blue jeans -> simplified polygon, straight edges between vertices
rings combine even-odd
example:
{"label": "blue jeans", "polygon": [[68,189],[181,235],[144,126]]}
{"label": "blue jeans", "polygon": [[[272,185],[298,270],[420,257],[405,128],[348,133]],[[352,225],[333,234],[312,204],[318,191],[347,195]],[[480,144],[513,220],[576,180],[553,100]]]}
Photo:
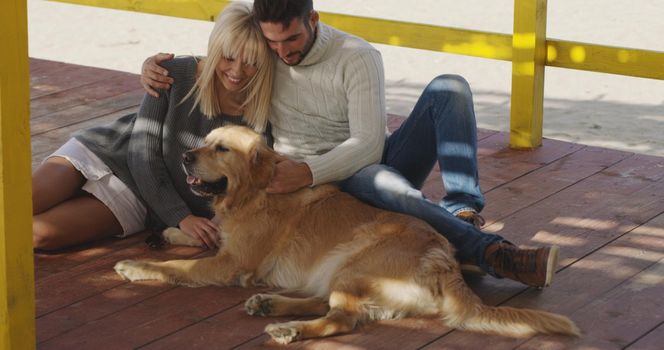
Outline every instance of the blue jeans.
{"label": "blue jeans", "polygon": [[[340,188],[367,203],[380,208],[418,217],[431,225],[455,246],[459,259],[475,261],[484,271],[494,275],[493,269],[485,263],[484,252],[489,245],[503,240],[501,236],[485,233],[452,215],[465,210],[481,211],[484,206],[484,198],[480,189],[478,176],[476,124],[470,87],[462,77],[453,75],[443,75],[434,79],[425,89],[407,120],[387,140],[381,164],[366,167],[347,179],[340,182]],[[433,203],[419,191],[437,160],[441,170],[442,180],[447,194],[440,203]]]}

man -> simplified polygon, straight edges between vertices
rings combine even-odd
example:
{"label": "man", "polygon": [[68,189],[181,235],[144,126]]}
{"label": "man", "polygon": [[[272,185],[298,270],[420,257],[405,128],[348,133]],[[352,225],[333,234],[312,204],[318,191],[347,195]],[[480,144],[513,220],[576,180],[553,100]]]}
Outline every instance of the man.
{"label": "man", "polygon": [[[462,262],[472,262],[493,276],[509,278],[531,286],[544,287],[551,283],[559,248],[519,249],[498,235],[482,233],[479,228],[484,222],[478,212],[484,207],[484,199],[480,190],[477,167],[476,125],[470,88],[462,77],[450,75],[439,76],[427,86],[409,117],[400,128],[385,139],[384,73],[380,53],[364,40],[339,31],[320,22],[311,0],[255,0],[254,15],[268,44],[275,54],[276,71],[270,120],[275,150],[291,158],[278,164],[267,191],[275,193],[291,192],[303,187],[337,181],[341,189],[374,206],[415,216],[427,221],[454,245]],[[163,71],[157,64],[170,56],[157,55],[144,62],[142,81],[149,93],[157,93],[149,87],[167,88],[171,78],[158,74]],[[437,160],[447,194],[439,204],[426,199],[419,190]]]}

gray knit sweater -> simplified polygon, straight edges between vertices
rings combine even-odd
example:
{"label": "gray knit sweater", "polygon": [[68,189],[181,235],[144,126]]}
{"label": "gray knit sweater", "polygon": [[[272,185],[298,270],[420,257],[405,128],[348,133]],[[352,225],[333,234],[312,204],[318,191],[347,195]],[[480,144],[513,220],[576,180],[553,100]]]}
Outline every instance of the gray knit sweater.
{"label": "gray knit sweater", "polygon": [[213,129],[228,123],[242,124],[241,117],[219,116],[210,119],[201,114],[197,107],[192,113],[193,97],[181,103],[184,97],[194,85],[198,63],[194,57],[180,57],[162,64],[176,81],[169,90],[159,91],[161,97],[155,98],[146,94],[137,113],[125,116],[112,123],[78,132],[74,136],[94,153],[141,199],[148,209],[147,228],[160,229],[166,226],[176,226],[189,214],[211,218],[212,214],[208,200],[194,195],[190,190],[181,163],[183,152],[202,145],[204,137]]}

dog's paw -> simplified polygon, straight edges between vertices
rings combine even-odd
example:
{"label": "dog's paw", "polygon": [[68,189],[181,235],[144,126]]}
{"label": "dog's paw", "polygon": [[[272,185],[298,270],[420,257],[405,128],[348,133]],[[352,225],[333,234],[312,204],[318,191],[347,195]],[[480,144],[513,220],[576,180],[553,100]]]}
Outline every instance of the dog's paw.
{"label": "dog's paw", "polygon": [[162,233],[163,238],[166,243],[173,245],[177,245],[199,247],[201,244],[201,242],[192,238],[188,236],[179,229],[175,227],[170,227],[165,229]]}
{"label": "dog's paw", "polygon": [[272,310],[272,296],[265,294],[256,294],[251,297],[246,301],[244,306],[245,310],[249,315],[260,316],[266,317],[270,315]]}
{"label": "dog's paw", "polygon": [[134,281],[147,279],[147,274],[145,273],[145,269],[146,263],[141,261],[131,260],[123,260],[115,263],[114,269],[124,280]]}
{"label": "dog's paw", "polygon": [[296,322],[287,322],[285,323],[270,324],[266,326],[265,331],[267,333],[278,343],[284,345],[288,344],[299,339],[300,332]]}
{"label": "dog's paw", "polygon": [[178,228],[174,227],[168,227],[162,231],[162,235],[165,242],[171,244],[175,241],[182,235],[183,235],[182,231]]}

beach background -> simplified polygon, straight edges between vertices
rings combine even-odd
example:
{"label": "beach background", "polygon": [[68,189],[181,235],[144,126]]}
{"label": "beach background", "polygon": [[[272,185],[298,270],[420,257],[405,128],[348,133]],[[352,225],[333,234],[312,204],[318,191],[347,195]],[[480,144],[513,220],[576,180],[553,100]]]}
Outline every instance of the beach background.
{"label": "beach background", "polygon": [[[158,52],[170,52],[180,55],[204,55],[212,22],[192,20],[37,0],[28,0],[29,56],[38,58],[129,72],[138,74],[144,58]],[[544,137],[664,157],[664,81],[547,67],[545,75]],[[509,130],[509,118],[511,79],[511,63],[421,50],[375,45],[383,54],[386,76],[386,97],[388,113],[407,116],[426,84],[439,74],[460,74],[468,80],[474,93],[476,114],[479,128],[505,131]],[[556,0],[548,2],[547,37],[605,45],[664,51],[664,7],[661,0]],[[511,34],[513,22],[513,0],[417,0],[408,2],[396,0],[313,0],[318,11],[341,13]]]}

